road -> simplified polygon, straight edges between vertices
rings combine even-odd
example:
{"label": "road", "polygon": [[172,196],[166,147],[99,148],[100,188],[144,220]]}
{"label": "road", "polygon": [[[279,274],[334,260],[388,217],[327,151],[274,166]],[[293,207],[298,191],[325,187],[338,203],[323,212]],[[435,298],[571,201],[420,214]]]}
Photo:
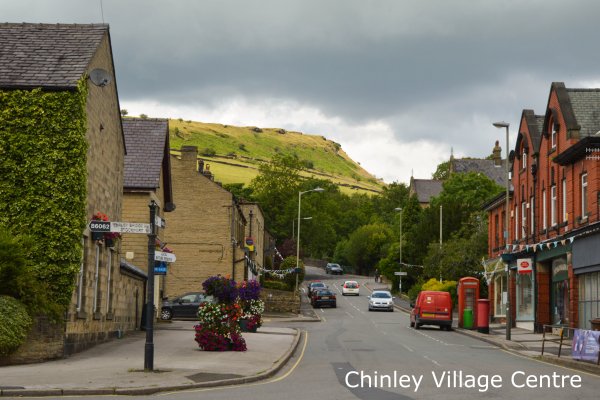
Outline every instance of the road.
{"label": "road", "polygon": [[[337,292],[337,309],[316,309],[323,322],[287,323],[305,331],[304,338],[294,356],[278,375],[266,381],[232,387],[203,389],[155,395],[170,399],[258,399],[262,400],[353,399],[490,399],[596,399],[600,390],[600,377],[518,356],[459,333],[424,327],[420,330],[410,329],[408,315],[403,312],[367,312],[367,290],[361,285],[360,296],[341,296],[341,283],[349,277],[332,277],[309,267],[307,279],[321,279]],[[527,388],[528,379],[530,385],[543,387]],[[360,388],[361,372],[364,377]],[[367,376],[372,380],[369,388]]]}

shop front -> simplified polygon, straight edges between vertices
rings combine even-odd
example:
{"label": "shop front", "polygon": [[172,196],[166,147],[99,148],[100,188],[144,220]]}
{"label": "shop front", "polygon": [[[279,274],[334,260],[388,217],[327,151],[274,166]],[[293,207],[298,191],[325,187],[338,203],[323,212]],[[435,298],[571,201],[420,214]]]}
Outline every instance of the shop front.
{"label": "shop front", "polygon": [[541,331],[542,325],[549,324],[570,326],[572,316],[571,299],[572,295],[571,290],[571,282],[569,278],[569,262],[571,251],[571,246],[558,245],[552,248],[536,252],[536,266],[535,283],[536,307],[535,311],[537,325],[536,330]]}
{"label": "shop front", "polygon": [[492,319],[494,322],[504,321],[506,316],[507,294],[507,282],[506,265],[500,257],[489,260],[484,263],[485,275],[488,286],[488,292],[490,303],[490,311]]}
{"label": "shop front", "polygon": [[515,295],[516,305],[516,326],[522,328],[532,331],[534,330],[534,311],[535,287],[533,265],[533,260],[530,258],[517,259],[517,272],[515,282],[516,293]]}
{"label": "shop front", "polygon": [[591,319],[600,318],[600,250],[600,234],[579,238],[573,243],[573,272],[576,276],[578,281],[578,327],[581,329],[591,329]]}
{"label": "shop front", "polygon": [[568,267],[566,257],[560,257],[552,260],[552,277],[551,300],[552,324],[557,325],[564,325],[568,326],[570,321],[570,303],[569,299],[570,295],[570,288],[568,276]]}

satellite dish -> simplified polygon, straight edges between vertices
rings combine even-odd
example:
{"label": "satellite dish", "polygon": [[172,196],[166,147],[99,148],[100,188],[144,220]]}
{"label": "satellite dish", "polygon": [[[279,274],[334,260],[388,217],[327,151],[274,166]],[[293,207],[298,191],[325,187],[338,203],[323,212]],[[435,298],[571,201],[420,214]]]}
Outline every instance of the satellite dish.
{"label": "satellite dish", "polygon": [[111,77],[107,71],[103,69],[97,68],[93,70],[92,70],[89,75],[90,79],[94,85],[101,87],[103,87],[107,85],[111,82]]}

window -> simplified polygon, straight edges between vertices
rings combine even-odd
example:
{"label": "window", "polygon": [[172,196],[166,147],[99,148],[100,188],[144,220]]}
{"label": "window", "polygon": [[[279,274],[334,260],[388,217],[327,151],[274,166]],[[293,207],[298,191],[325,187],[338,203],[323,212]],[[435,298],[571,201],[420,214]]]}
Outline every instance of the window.
{"label": "window", "polygon": [[566,180],[567,179],[563,178],[562,183],[562,210],[563,222],[566,222],[568,217],[567,210],[567,187]]}
{"label": "window", "polygon": [[508,234],[507,227],[505,227],[506,219],[506,213],[504,210],[501,214],[501,221],[500,221],[502,229],[501,231],[503,240],[502,243],[503,246],[506,246]]}
{"label": "window", "polygon": [[557,189],[555,184],[551,188],[551,226],[553,226],[557,225]]}
{"label": "window", "polygon": [[506,278],[506,274],[500,274],[495,277],[494,282],[494,315],[498,317],[506,315],[507,286],[506,285],[507,280]]}
{"label": "window", "polygon": [[100,286],[99,277],[101,261],[101,251],[100,249],[101,247],[99,243],[96,243],[95,248],[96,246],[95,257],[95,263],[94,286],[93,310],[93,313],[99,312],[99,306],[100,300],[99,302],[100,292],[99,294]]}
{"label": "window", "polygon": [[579,329],[591,329],[591,320],[600,315],[600,272],[593,272],[579,275]]}
{"label": "window", "polygon": [[78,312],[82,311],[84,301],[83,290],[84,282],[85,268],[87,260],[87,252],[86,239],[84,236],[82,239],[82,253],[81,257],[80,268],[77,278],[77,290],[76,307],[76,311]]}
{"label": "window", "polygon": [[542,191],[542,226],[544,230],[547,229],[547,208],[546,197],[546,193],[545,189],[543,190]]}
{"label": "window", "polygon": [[498,233],[499,227],[499,216],[497,213],[494,218],[494,226],[495,242],[495,247],[499,247],[499,231]]}
{"label": "window", "polygon": [[107,309],[107,314],[110,314],[112,311],[112,304],[113,300],[112,295],[112,284],[113,280],[112,276],[113,262],[113,255],[114,249],[108,249],[107,270],[107,299],[106,303]]}
{"label": "window", "polygon": [[527,157],[526,148],[524,147],[522,151],[521,168],[524,169],[527,167]]}
{"label": "window", "polygon": [[558,125],[554,123],[552,123],[551,141],[551,145],[552,149],[556,148],[557,144],[557,137]]}
{"label": "window", "polygon": [[531,196],[529,206],[530,204],[530,234],[533,235],[534,233],[534,224],[535,226],[534,220],[535,213],[534,215],[534,198],[535,197]]}
{"label": "window", "polygon": [[587,173],[584,173],[581,177],[581,216],[582,218],[586,218],[588,209],[587,194]]}
{"label": "window", "polygon": [[521,238],[526,238],[527,230],[527,214],[526,209],[527,203],[522,201],[521,206]]}

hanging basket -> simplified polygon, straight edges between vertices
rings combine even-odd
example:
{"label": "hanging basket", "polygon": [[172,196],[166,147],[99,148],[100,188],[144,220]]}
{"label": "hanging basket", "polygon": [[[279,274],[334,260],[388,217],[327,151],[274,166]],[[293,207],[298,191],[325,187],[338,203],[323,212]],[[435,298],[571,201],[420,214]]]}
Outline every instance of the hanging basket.
{"label": "hanging basket", "polygon": [[103,240],[104,238],[104,233],[102,232],[92,232],[92,236],[91,234],[92,240],[96,241]]}

